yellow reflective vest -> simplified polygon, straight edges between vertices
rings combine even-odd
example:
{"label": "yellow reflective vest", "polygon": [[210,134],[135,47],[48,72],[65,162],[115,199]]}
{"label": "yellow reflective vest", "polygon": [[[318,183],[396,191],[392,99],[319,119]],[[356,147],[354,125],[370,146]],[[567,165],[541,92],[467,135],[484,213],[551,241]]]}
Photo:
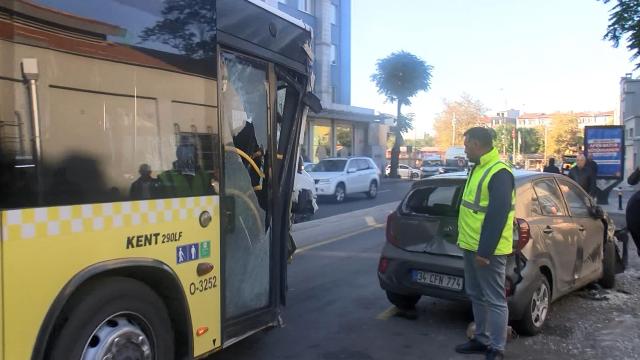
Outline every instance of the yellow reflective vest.
{"label": "yellow reflective vest", "polygon": [[[492,176],[500,170],[505,169],[512,173],[511,167],[507,164],[500,160],[498,151],[494,148],[489,152],[481,157],[479,164],[475,165],[467,180],[461,202],[458,221],[458,239],[457,243],[460,248],[475,252],[478,250],[481,231],[482,227],[489,203],[489,197],[488,184]],[[512,197],[512,207],[507,219],[506,223],[495,251],[493,255],[506,255],[512,253],[513,241],[513,227],[515,200],[515,188]]]}

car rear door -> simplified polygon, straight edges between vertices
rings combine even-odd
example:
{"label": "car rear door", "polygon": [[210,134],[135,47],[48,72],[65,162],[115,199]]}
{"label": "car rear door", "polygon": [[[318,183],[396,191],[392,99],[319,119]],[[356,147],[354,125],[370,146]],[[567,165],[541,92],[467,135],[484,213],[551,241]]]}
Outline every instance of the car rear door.
{"label": "car rear door", "polygon": [[534,181],[533,186],[535,193],[535,198],[532,205],[532,212],[541,216],[534,217],[530,223],[533,238],[542,239],[553,267],[552,271],[555,275],[554,280],[556,289],[563,293],[573,287],[577,275],[578,253],[578,227],[568,215],[563,198],[555,180],[551,177]]}
{"label": "car rear door", "polygon": [[574,184],[566,180],[558,180],[559,184],[572,218],[574,222],[578,225],[579,251],[578,263],[579,285],[595,280],[599,275],[602,265],[604,230],[604,225],[601,220],[592,217],[589,210],[591,206],[591,199],[584,191]]}

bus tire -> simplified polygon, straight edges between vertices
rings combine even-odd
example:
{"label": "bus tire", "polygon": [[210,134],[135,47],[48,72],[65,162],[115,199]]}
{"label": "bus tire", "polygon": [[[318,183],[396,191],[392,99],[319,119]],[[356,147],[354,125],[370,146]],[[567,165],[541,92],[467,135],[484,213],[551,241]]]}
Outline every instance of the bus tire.
{"label": "bus tire", "polygon": [[159,360],[174,360],[174,339],[172,326],[166,306],[161,299],[150,287],[139,281],[122,277],[113,277],[92,282],[72,298],[61,317],[65,322],[60,324],[59,332],[53,343],[50,360],[102,359],[111,354],[113,359],[126,358],[144,358],[147,352],[151,352],[151,358]]}

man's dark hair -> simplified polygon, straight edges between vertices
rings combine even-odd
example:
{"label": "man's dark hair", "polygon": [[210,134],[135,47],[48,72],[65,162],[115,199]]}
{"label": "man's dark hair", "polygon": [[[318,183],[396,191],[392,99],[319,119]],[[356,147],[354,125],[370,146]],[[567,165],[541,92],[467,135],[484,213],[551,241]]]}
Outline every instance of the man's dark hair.
{"label": "man's dark hair", "polygon": [[474,140],[478,141],[481,146],[488,148],[493,148],[493,140],[495,133],[492,129],[487,128],[483,127],[474,127],[467,130],[463,135],[469,140]]}
{"label": "man's dark hair", "polygon": [[552,157],[548,159],[549,166],[554,166],[555,164],[555,158]]}

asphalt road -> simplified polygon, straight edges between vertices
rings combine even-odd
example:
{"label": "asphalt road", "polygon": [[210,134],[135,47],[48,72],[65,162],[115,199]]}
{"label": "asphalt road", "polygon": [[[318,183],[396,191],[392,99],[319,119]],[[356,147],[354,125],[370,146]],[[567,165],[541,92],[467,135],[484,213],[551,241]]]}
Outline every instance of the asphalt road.
{"label": "asphalt road", "polygon": [[379,188],[378,195],[375,199],[369,199],[363,194],[352,194],[347,197],[343,203],[336,203],[327,197],[319,197],[318,204],[319,209],[311,220],[316,220],[365,208],[401,200],[407,192],[413,181],[396,179],[392,180],[386,179],[382,179],[381,184]]}
{"label": "asphalt road", "polygon": [[[397,316],[396,309],[388,303],[378,284],[376,271],[379,253],[384,243],[384,227],[382,221],[392,207],[380,206],[374,209],[355,212],[354,217],[366,219],[369,226],[357,231],[352,231],[350,236],[337,236],[337,230],[322,241],[302,244],[289,269],[289,283],[288,304],[283,313],[285,327],[255,334],[212,356],[209,360],[260,360],[295,359],[324,360],[343,359],[347,360],[444,359],[473,359],[481,357],[456,354],[453,349],[455,345],[465,341],[465,330],[471,319],[470,307],[467,303],[447,301],[425,297],[418,304],[419,316],[417,320],[410,320]],[[509,342],[506,355],[508,359],[561,359],[638,358],[635,352],[640,346],[636,333],[640,325],[639,286],[640,262],[635,255],[635,248],[631,245],[633,264],[627,273],[618,276],[618,291],[609,292],[604,302],[585,298],[586,290],[561,299],[555,303],[543,334],[533,337],[523,337]],[[315,227],[310,223],[296,231],[311,233]],[[623,225],[622,216],[616,215],[616,223]],[[324,225],[326,231],[331,232],[332,226]],[[374,216],[366,211],[381,213]],[[316,226],[320,232],[323,226]]]}

